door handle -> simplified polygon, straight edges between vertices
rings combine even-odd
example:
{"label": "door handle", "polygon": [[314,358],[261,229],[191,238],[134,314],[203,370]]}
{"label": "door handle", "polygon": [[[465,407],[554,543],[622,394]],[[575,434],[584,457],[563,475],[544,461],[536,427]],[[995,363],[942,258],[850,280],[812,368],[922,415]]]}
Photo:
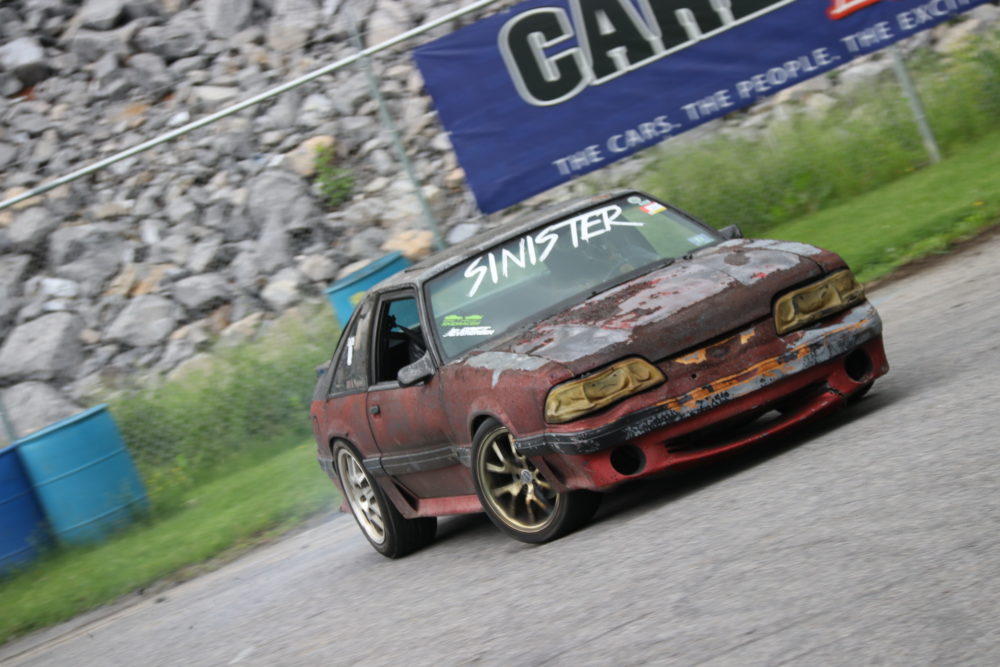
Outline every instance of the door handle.
{"label": "door handle", "polygon": [[369,413],[372,415],[378,415],[380,412],[380,408],[378,405],[374,405],[370,407],[369,408]]}

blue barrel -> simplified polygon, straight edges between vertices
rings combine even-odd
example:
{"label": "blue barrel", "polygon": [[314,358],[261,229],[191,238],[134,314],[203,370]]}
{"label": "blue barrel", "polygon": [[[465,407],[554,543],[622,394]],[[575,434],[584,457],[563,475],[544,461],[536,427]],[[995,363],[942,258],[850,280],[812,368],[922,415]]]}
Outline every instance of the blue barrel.
{"label": "blue barrel", "polygon": [[384,279],[408,267],[411,263],[398,251],[387,255],[346,276],[327,288],[326,293],[342,326],[346,324],[355,307],[367,290]]}
{"label": "blue barrel", "polygon": [[100,405],[49,426],[17,441],[20,457],[41,506],[57,539],[65,546],[98,542],[148,509],[146,493],[119,431],[106,405]]}
{"label": "blue barrel", "polygon": [[45,517],[33,491],[31,483],[26,474],[17,453],[17,446],[13,445],[0,450],[0,575],[18,566],[25,565],[38,555],[38,549],[47,543],[48,535]]}

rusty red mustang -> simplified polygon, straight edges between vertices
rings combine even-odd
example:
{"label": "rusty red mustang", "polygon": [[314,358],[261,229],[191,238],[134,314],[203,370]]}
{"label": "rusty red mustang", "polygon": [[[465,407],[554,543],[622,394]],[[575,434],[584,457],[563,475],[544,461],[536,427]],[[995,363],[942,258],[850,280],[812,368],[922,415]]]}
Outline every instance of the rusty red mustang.
{"label": "rusty red mustang", "polygon": [[484,511],[503,532],[526,542],[550,541],[584,524],[595,513],[601,492],[624,482],[734,450],[828,413],[861,396],[888,368],[882,342],[880,317],[843,261],[837,254],[801,243],[743,239],[737,226],[717,231],[646,194],[629,190],[601,195],[561,208],[542,218],[498,229],[453,247],[378,284],[358,306],[316,388],[311,411],[320,464],[341,490],[363,533],[377,551],[392,558],[405,555],[433,540],[437,516]]}

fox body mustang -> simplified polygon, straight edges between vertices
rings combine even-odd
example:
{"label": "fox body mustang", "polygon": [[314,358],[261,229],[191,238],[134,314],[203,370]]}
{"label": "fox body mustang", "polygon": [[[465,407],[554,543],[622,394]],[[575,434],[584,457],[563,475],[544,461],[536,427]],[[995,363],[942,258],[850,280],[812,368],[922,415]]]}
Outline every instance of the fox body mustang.
{"label": "fox body mustang", "polygon": [[453,247],[378,284],[357,307],[316,387],[311,413],[320,464],[344,493],[345,502],[373,547],[390,558],[404,555],[433,540],[436,516],[484,511],[503,532],[526,542],[545,542],[584,524],[596,510],[601,490],[742,447],[844,406],[888,371],[878,314],[839,255],[806,244],[741,238],[738,228],[713,229],[646,194],[628,190],[602,195],[561,208],[545,217],[495,230]]}

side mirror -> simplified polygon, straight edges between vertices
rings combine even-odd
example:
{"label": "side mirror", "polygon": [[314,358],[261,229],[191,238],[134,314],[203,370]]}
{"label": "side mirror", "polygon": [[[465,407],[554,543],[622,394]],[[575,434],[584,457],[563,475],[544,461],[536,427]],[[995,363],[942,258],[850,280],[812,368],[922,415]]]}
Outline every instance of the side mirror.
{"label": "side mirror", "polygon": [[427,379],[433,376],[435,371],[434,365],[429,353],[425,352],[418,360],[400,369],[397,374],[397,381],[402,386],[410,386]]}
{"label": "side mirror", "polygon": [[719,234],[723,236],[727,240],[743,238],[743,233],[738,224],[733,224],[718,230]]}

